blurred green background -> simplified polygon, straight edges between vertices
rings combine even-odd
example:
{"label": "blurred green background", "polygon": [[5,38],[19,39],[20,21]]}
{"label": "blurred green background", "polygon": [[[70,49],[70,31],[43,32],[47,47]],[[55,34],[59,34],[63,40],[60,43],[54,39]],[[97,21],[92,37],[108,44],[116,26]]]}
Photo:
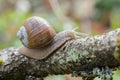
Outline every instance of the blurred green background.
{"label": "blurred green background", "polygon": [[77,30],[78,32],[82,32],[93,35],[100,34],[113,30],[120,27],[120,0],[0,0],[0,49],[1,49],[13,46],[15,47],[19,47],[21,44],[16,35],[18,30],[23,23],[26,18],[33,16],[39,16],[44,18],[55,28],[56,32],[58,32],[67,29],[73,29],[77,27],[78,28]]}

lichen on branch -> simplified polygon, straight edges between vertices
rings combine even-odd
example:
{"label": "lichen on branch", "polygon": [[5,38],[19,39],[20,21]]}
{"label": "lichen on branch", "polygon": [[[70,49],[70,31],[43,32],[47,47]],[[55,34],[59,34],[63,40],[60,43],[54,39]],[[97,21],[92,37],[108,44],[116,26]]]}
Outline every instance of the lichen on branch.
{"label": "lichen on branch", "polygon": [[46,58],[42,60],[38,60],[36,59],[30,58],[19,53],[18,49],[14,48],[10,48],[4,49],[0,51],[0,80],[18,80],[18,78],[21,80],[23,80],[27,74],[28,75],[43,77],[47,76],[49,74],[60,74],[73,73],[74,71],[79,74],[81,70],[82,71],[87,71],[91,70],[96,67],[100,67],[99,68],[107,66],[112,68],[116,67],[120,65],[119,63],[114,57],[113,53],[116,47],[116,38],[119,37],[120,37],[120,29],[118,29],[107,33],[106,33],[102,35],[93,36],[77,39],[70,40],[68,41],[56,51],[52,54],[50,55]]}

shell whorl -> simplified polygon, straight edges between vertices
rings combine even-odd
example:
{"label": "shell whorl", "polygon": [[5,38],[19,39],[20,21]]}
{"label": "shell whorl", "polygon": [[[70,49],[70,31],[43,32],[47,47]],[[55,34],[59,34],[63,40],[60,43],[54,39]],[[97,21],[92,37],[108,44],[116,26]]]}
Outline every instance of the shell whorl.
{"label": "shell whorl", "polygon": [[17,34],[18,37],[21,41],[23,45],[29,48],[42,48],[49,44],[53,39],[56,34],[56,33],[52,26],[44,19],[40,17],[34,16],[35,17],[31,17],[26,20],[25,21],[23,25],[20,29]]}

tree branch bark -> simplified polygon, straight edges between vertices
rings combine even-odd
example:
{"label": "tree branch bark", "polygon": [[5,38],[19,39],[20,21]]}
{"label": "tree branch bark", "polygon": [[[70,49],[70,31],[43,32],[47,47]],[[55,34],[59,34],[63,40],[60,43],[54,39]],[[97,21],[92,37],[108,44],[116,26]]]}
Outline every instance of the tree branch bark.
{"label": "tree branch bark", "polygon": [[114,58],[113,53],[115,49],[116,45],[116,38],[119,37],[120,37],[120,29],[119,29],[106,33],[102,35],[88,37],[77,39],[67,41],[66,43],[55,52],[43,60],[38,60],[27,57],[23,55],[18,52],[18,49],[14,48],[10,48],[1,50],[0,53],[0,58],[1,62],[0,67],[0,80],[24,80],[26,75],[30,75],[34,76],[43,77],[47,76],[49,74],[63,74],[75,72],[79,73],[81,71],[87,71],[91,70],[96,67],[100,67],[99,68],[107,66],[109,67],[113,67],[113,68],[120,65],[116,59]]}

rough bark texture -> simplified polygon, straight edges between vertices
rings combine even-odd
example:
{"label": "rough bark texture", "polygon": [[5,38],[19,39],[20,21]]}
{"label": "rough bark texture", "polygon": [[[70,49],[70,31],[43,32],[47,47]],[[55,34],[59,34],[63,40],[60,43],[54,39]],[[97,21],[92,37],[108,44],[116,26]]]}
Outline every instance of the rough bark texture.
{"label": "rough bark texture", "polygon": [[0,67],[0,80],[24,80],[26,75],[36,76],[40,77],[44,77],[48,75],[49,74],[58,74],[73,73],[75,72],[79,74],[81,70],[82,71],[89,71],[96,67],[100,67],[99,68],[107,66],[113,68],[120,65],[116,59],[114,58],[113,54],[116,44],[116,37],[120,37],[120,29],[118,29],[102,35],[91,37],[82,38],[78,39],[71,40],[65,43],[64,45],[51,55],[46,58],[47,59],[42,60],[38,60],[30,58],[20,54],[18,51],[18,49],[12,48],[5,49],[0,51],[0,58],[1,62]]}

